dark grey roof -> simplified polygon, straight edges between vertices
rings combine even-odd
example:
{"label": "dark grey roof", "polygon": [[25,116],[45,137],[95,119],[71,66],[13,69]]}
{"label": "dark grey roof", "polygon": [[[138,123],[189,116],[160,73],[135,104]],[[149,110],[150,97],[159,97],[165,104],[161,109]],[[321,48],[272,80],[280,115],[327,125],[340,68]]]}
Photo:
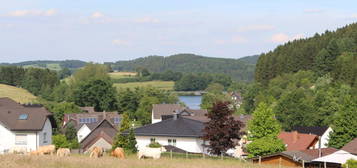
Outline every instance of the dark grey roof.
{"label": "dark grey roof", "polygon": [[[0,123],[4,125],[7,128],[12,131],[38,131],[42,130],[46,120],[50,119],[53,128],[54,127],[56,126],[54,120],[52,116],[52,113],[48,112],[44,107],[32,106],[25,106],[18,103],[17,103],[11,99],[7,98],[0,98]],[[21,114],[24,118],[19,118]]]}
{"label": "dark grey roof", "polygon": [[[172,118],[156,123],[148,125],[134,129],[134,132],[136,136],[159,136],[178,137],[200,137],[203,135],[204,123],[199,121],[186,118],[182,117],[178,117],[176,120]],[[126,133],[128,132],[124,132],[124,134]]]}
{"label": "dark grey roof", "polygon": [[312,134],[320,136],[322,136],[326,131],[329,127],[325,126],[320,126],[322,127],[316,126],[309,127],[301,126],[300,126],[293,127],[292,131],[296,131],[300,133],[308,134]]}

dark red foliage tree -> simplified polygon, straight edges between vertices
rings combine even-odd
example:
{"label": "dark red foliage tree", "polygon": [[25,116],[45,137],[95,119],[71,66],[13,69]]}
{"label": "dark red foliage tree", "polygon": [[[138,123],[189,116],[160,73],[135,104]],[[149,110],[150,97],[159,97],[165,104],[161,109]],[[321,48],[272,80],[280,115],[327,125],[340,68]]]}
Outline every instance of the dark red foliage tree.
{"label": "dark red foliage tree", "polygon": [[227,150],[235,147],[233,140],[240,140],[240,129],[243,125],[243,123],[239,121],[234,120],[232,115],[233,111],[230,107],[230,102],[216,102],[210,110],[207,116],[210,120],[206,125],[204,129],[204,134],[202,138],[210,143],[208,144],[209,149],[208,150],[211,154],[218,155],[224,154]]}

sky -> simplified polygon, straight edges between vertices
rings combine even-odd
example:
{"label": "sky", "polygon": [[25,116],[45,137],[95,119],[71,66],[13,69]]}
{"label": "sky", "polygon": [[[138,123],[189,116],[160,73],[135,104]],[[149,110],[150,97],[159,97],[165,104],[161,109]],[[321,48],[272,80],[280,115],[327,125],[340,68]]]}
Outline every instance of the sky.
{"label": "sky", "polygon": [[73,59],[97,62],[105,62],[123,60],[128,60],[151,55],[167,56],[180,53],[192,53],[205,56],[227,58],[237,58],[269,52],[279,45],[295,39],[311,37],[316,33],[322,33],[327,30],[332,30],[357,21],[357,0],[223,0],[101,0],[0,0],[0,62],[16,62],[32,60],[58,60]]}

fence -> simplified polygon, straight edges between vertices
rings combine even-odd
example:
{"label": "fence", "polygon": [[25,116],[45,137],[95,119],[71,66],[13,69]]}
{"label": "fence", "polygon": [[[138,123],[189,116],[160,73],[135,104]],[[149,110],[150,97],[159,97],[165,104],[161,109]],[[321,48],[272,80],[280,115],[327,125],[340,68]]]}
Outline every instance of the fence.
{"label": "fence", "polygon": [[220,160],[218,159],[225,160],[237,160],[243,162],[247,162],[247,161],[243,159],[239,159],[229,156],[222,155],[218,156],[209,155],[205,154],[197,153],[188,153],[190,152],[180,153],[174,152],[171,150],[166,152],[165,152],[160,155],[163,157],[167,157],[172,159],[175,158],[195,159],[213,159]]}

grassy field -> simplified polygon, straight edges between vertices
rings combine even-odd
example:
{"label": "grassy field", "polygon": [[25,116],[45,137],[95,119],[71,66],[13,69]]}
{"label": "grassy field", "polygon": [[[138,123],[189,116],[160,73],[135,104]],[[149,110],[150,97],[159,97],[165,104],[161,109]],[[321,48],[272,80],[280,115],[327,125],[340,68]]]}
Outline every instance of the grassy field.
{"label": "grassy field", "polygon": [[172,81],[150,81],[146,82],[139,82],[121,83],[115,83],[114,86],[118,88],[126,88],[133,89],[137,87],[145,87],[149,86],[165,90],[173,90],[174,84],[174,82]]}
{"label": "grassy field", "polygon": [[31,93],[24,89],[2,84],[0,84],[0,97],[8,97],[18,102],[23,103],[27,103],[32,102],[36,100],[36,96],[32,95]]}
{"label": "grassy field", "polygon": [[107,156],[100,158],[94,159],[84,155],[80,156],[77,155],[69,157],[64,157],[62,158],[54,156],[36,156],[14,155],[0,155],[0,167],[3,168],[234,168],[273,168],[270,166],[260,166],[255,164],[247,163],[243,163],[238,160],[222,160],[200,159],[177,159],[161,158],[157,160],[147,159],[142,160],[138,160],[135,156],[130,156],[126,159],[121,160],[119,159]]}
{"label": "grassy field", "polygon": [[135,72],[111,72],[110,74],[109,72],[109,76],[113,79],[115,79],[128,78],[135,77],[137,73]]}

